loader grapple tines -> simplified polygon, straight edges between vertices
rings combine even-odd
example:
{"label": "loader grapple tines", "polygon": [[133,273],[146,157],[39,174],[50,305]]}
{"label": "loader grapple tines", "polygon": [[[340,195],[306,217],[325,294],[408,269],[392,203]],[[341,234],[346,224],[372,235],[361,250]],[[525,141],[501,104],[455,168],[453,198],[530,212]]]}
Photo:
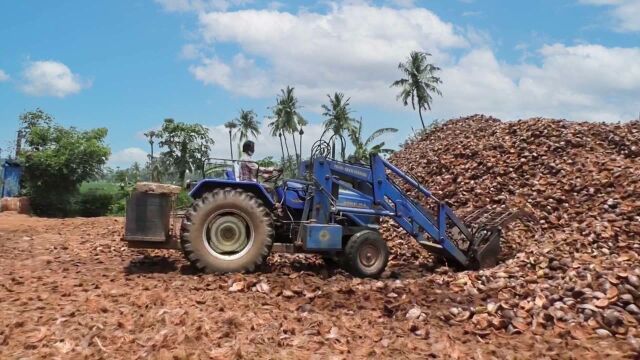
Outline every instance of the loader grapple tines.
{"label": "loader grapple tines", "polygon": [[484,228],[491,229],[500,228],[507,225],[513,221],[523,217],[524,213],[520,210],[512,210],[505,207],[485,207],[474,212],[467,216],[464,220],[466,224],[480,228]]}

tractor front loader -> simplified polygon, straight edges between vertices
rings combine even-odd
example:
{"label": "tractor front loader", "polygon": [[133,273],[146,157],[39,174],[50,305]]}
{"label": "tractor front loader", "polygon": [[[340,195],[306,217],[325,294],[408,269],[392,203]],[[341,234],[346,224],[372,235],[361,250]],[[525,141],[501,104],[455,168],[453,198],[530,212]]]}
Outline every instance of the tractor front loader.
{"label": "tractor front loader", "polygon": [[[503,229],[508,223],[523,216],[520,212],[503,209],[480,210],[463,219],[457,216],[445,202],[438,199],[421,184],[378,155],[371,155],[369,166],[334,160],[327,151],[315,149],[310,160],[303,162],[300,173],[302,179],[284,179],[274,189],[257,182],[236,180],[234,171],[226,170],[222,179],[204,178],[189,190],[193,202],[181,217],[171,217],[171,194],[141,190],[133,194],[127,205],[125,240],[131,248],[178,248],[197,269],[210,273],[253,271],[263,264],[271,251],[295,253],[317,253],[328,259],[335,259],[354,275],[364,277],[375,277],[381,274],[387,265],[389,250],[378,229],[381,216],[391,218],[423,247],[463,269],[477,269],[494,266],[500,254],[500,241]],[[437,212],[428,211],[403,191],[403,186],[421,194],[435,204]]]}

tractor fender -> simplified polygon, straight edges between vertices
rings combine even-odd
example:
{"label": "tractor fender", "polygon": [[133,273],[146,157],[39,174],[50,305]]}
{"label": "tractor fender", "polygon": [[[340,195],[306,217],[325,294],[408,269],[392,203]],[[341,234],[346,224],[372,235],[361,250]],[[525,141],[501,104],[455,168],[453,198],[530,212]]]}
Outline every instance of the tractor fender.
{"label": "tractor fender", "polygon": [[203,195],[216,189],[225,188],[239,189],[251,193],[263,202],[264,206],[271,209],[276,205],[272,197],[260,183],[249,181],[236,181],[230,180],[208,179],[204,179],[199,182],[189,191],[189,195],[192,199],[196,200],[203,196]]}

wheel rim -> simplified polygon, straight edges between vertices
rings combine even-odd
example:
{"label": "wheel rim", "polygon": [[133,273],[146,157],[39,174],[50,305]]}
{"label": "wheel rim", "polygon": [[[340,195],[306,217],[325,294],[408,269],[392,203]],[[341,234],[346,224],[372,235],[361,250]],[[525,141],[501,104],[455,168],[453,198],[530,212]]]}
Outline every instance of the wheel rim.
{"label": "wheel rim", "polygon": [[239,211],[233,210],[226,210],[217,212],[210,216],[205,223],[202,236],[204,244],[210,254],[220,259],[227,260],[234,260],[240,258],[246,254],[252,246],[254,241],[254,233],[253,228],[247,217]]}
{"label": "wheel rim", "polygon": [[358,250],[358,259],[362,266],[366,268],[372,268],[376,266],[381,260],[381,251],[375,246],[371,244],[365,244]]}

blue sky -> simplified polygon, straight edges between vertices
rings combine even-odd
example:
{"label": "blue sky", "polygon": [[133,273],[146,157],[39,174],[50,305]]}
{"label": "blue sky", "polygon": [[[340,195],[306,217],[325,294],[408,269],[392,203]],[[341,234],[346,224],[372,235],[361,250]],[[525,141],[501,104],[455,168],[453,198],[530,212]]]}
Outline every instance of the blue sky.
{"label": "blue sky", "polygon": [[[507,119],[543,116],[596,121],[624,121],[638,116],[640,105],[640,0],[558,0],[520,1],[476,0],[295,2],[291,1],[210,0],[46,1],[25,0],[0,2],[0,148],[7,149],[14,138],[19,113],[38,107],[54,115],[59,123],[85,128],[103,126],[109,129],[108,142],[114,152],[109,164],[120,167],[143,158],[147,147],[140,133],[158,126],[166,116],[187,122],[200,122],[210,127],[217,144],[214,150],[226,156],[225,134],[219,125],[235,116],[240,108],[254,109],[263,121],[280,88],[289,85],[295,86],[306,116],[312,123],[308,130],[309,137],[318,136],[322,119],[320,107],[329,92],[341,91],[350,96],[355,116],[364,118],[366,132],[391,125],[400,129],[399,135],[385,139],[394,146],[419,125],[417,114],[397,103],[388,84],[399,76],[395,67],[412,49],[432,52],[434,62],[442,67],[444,97],[436,99],[426,119],[454,117],[481,112]],[[273,138],[260,137],[258,156],[277,154],[279,147]]]}

